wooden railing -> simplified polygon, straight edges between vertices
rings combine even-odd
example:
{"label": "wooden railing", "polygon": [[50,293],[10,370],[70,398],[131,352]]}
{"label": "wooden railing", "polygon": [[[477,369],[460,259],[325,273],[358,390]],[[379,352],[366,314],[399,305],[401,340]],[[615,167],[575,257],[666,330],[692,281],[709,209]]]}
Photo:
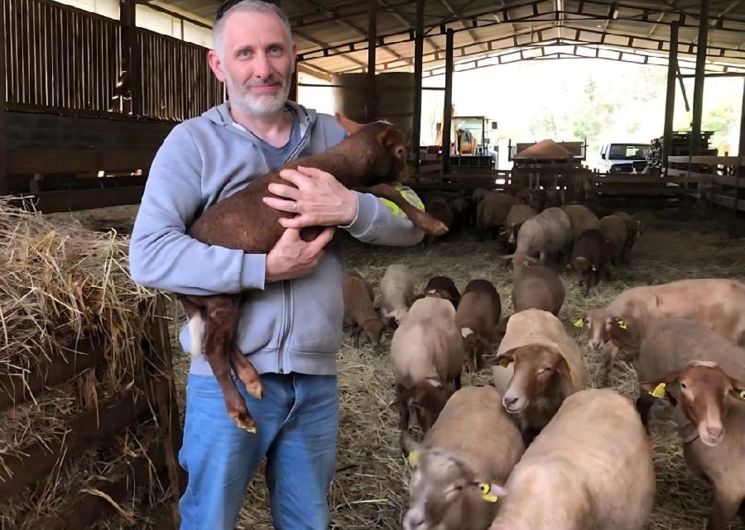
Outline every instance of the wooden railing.
{"label": "wooden railing", "polygon": [[120,46],[120,29],[118,21],[45,0],[3,0],[2,4],[6,21],[5,42],[7,102],[9,108],[16,110],[55,111],[62,109],[84,113],[100,114],[110,112],[121,67]]}
{"label": "wooden railing", "polygon": [[669,156],[667,174],[683,179],[690,180],[696,179],[705,185],[705,197],[712,203],[741,212],[745,212],[745,157],[733,156]]}
{"label": "wooden railing", "polygon": [[[147,118],[168,121],[180,121],[196,116],[225,99],[222,85],[215,78],[207,65],[207,48],[142,29],[124,26],[122,22],[47,0],[2,0],[5,40],[5,76],[7,109],[17,111],[44,112],[82,116]],[[131,61],[131,72],[127,72],[127,62]]]}
{"label": "wooden railing", "polygon": [[170,121],[180,121],[197,115],[214,105],[224,100],[222,84],[213,76],[207,62],[207,49],[199,46],[181,41],[146,30],[137,28],[137,40],[140,53],[140,72],[142,103],[140,111],[142,116]]}

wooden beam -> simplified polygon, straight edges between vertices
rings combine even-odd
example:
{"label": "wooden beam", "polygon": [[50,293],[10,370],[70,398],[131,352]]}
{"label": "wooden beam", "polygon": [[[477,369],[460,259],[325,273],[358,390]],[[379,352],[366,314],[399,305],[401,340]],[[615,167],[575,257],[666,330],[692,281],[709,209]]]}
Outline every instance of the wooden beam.
{"label": "wooden beam", "polygon": [[8,183],[8,177],[6,161],[7,146],[6,119],[6,106],[7,98],[6,87],[7,71],[6,64],[5,43],[6,11],[8,8],[8,2],[3,2],[0,8],[0,195],[4,195],[8,193],[9,188]]}
{"label": "wooden beam", "polygon": [[415,30],[416,34],[414,61],[415,59],[414,100],[413,119],[411,141],[411,149],[414,155],[415,167],[415,172],[418,172],[420,168],[420,145],[422,98],[423,53],[424,37],[423,31],[424,25],[424,0],[417,0],[416,5],[416,26]]}
{"label": "wooden beam", "polygon": [[[67,503],[60,513],[38,520],[28,527],[41,528],[47,530],[77,530],[86,528],[107,514],[115,512],[114,503],[120,503],[135,494],[134,487],[141,487],[146,485],[152,480],[157,480],[152,472],[161,470],[164,466],[164,450],[162,444],[156,442],[147,445],[146,453],[130,461],[126,459],[108,472],[106,478],[95,480],[86,488],[88,491],[80,493]],[[91,491],[99,491],[104,493],[107,498],[91,493]]]}
{"label": "wooden beam", "polygon": [[[344,18],[335,18],[334,20],[339,24],[353,31],[362,36],[368,36],[364,29],[350,22]],[[312,6],[318,10],[325,13],[330,13],[330,11],[317,1],[313,0],[304,0],[304,2]],[[399,60],[403,60],[404,57],[391,48],[386,46],[381,47]]]}
{"label": "wooden beam", "polygon": [[[386,1],[388,0],[378,0],[379,6],[382,6],[388,9],[393,17],[403,24],[407,32],[416,24],[413,24],[408,20],[393,6]],[[436,41],[429,37],[425,37],[425,41],[429,44],[431,48],[437,51],[443,49],[438,45]],[[408,60],[411,62],[411,59]]]}
{"label": "wooden beam", "polygon": [[35,199],[37,209],[45,213],[72,211],[121,205],[138,204],[141,200],[144,190],[144,186],[125,186],[100,189],[84,189],[64,191],[51,191],[38,194]]}
{"label": "wooden beam", "polygon": [[377,0],[368,0],[369,4],[368,50],[367,79],[367,97],[366,118],[369,123],[376,118],[377,113],[376,94],[376,80],[375,76],[376,70],[376,48],[377,26]]}
{"label": "wooden beam", "polygon": [[453,55],[454,43],[454,31],[449,27],[446,33],[446,57],[445,80],[445,90],[442,131],[442,162],[443,166],[442,170],[445,175],[449,174],[451,170],[450,149],[450,144],[452,117],[453,72],[454,70],[454,59]]}
{"label": "wooden beam", "polygon": [[46,387],[51,387],[68,380],[98,363],[103,357],[103,350],[94,348],[89,345],[82,345],[77,347],[79,351],[67,350],[60,357],[32,366],[28,376],[24,378],[19,375],[4,374],[0,376],[0,411],[10,406],[19,404],[41,391]]}
{"label": "wooden beam", "polygon": [[706,58],[708,41],[708,24],[709,0],[701,0],[700,7],[699,31],[698,36],[696,60],[696,68],[694,86],[693,105],[691,130],[691,155],[696,155],[700,154],[701,146],[701,128],[703,105],[703,100]]}
{"label": "wooden beam", "polygon": [[147,404],[143,398],[135,402],[133,393],[128,391],[118,396],[115,396],[98,408],[88,410],[69,420],[67,424],[69,435],[62,440],[53,442],[47,441],[35,441],[22,448],[21,456],[5,455],[4,466],[0,468],[0,500],[7,499],[50,472],[62,458],[72,458],[95,443],[131,424],[140,413],[147,409]]}
{"label": "wooden beam", "polygon": [[140,78],[139,49],[137,39],[136,16],[136,6],[137,0],[120,0],[121,42],[121,52],[122,62],[120,76],[122,83],[121,92],[123,99],[123,113],[140,117],[142,111],[142,99]]}
{"label": "wooden beam", "polygon": [[677,62],[677,55],[679,28],[677,22],[673,22],[670,28],[670,47],[668,60],[666,97],[663,136],[663,140],[662,167],[667,167],[667,157],[670,153],[672,144],[673,120],[674,116],[675,89]]}
{"label": "wooden beam", "polygon": [[[295,30],[292,34],[301,38],[306,41],[321,47],[326,46],[324,43],[308,35],[303,32]],[[353,57],[350,57],[346,55],[343,55],[345,59],[361,67],[365,67],[365,64]]]}
{"label": "wooden beam", "polygon": [[331,83],[333,80],[333,74],[330,72],[317,66],[302,62],[297,62],[297,68],[298,72],[307,74],[326,81]]}
{"label": "wooden beam", "polygon": [[[737,205],[741,202],[745,202],[745,164],[743,164],[743,159],[745,156],[745,82],[743,85],[743,91],[741,113],[741,119],[739,135],[738,156],[740,159],[740,164],[738,165],[736,177],[737,180],[736,185],[737,187],[735,195],[735,200],[734,204]],[[736,216],[741,218],[744,214],[740,214],[740,209],[735,207]]]}
{"label": "wooden beam", "polygon": [[463,19],[465,18],[460,11],[451,6],[448,0],[440,0],[440,2],[451,14],[453,16],[458,18],[460,24],[464,30],[466,30],[473,41],[473,44],[479,45],[484,51],[488,51],[488,48],[484,44],[480,42],[480,39],[473,29],[469,27],[467,23]]}

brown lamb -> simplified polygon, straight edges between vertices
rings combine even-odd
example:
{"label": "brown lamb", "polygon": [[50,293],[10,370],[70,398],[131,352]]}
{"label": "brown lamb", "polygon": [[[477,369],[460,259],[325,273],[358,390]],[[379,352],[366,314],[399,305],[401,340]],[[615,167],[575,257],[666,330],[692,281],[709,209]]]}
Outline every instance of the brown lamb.
{"label": "brown lamb", "polygon": [[[248,186],[207,209],[188,230],[190,236],[209,245],[217,245],[250,253],[269,253],[284,231],[278,220],[292,215],[280,212],[264,204],[262,197],[269,195],[268,187],[269,183],[286,183],[279,175],[280,170],[299,166],[319,168],[336,176],[342,184],[351,189],[369,192],[392,201],[402,209],[416,226],[428,233],[441,234],[448,230],[445,225],[406,201],[391,184],[407,177],[405,139],[399,130],[389,123],[381,121],[360,125],[337,114],[337,120],[350,136],[326,152],[289,161],[283,167],[254,179]],[[229,416],[235,420],[238,427],[254,433],[257,427],[229,373],[231,366],[252,396],[261,399],[263,391],[259,376],[252,364],[237,348],[234,340],[239,316],[240,294],[207,296],[178,295],[190,320],[189,326],[195,336],[204,311],[205,340],[204,352],[222,390]],[[312,239],[318,232],[317,226],[304,231],[303,238]],[[198,342],[192,354],[200,354]]]}

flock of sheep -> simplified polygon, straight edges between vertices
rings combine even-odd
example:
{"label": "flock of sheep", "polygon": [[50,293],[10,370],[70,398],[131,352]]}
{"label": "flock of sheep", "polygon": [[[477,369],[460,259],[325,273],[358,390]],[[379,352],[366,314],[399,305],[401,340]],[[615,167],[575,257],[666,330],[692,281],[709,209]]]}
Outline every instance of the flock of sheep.
{"label": "flock of sheep", "polygon": [[[428,202],[428,212],[452,227],[458,216],[469,217],[482,234],[496,232],[509,249],[513,269],[512,310],[505,327],[499,294],[492,283],[482,278],[470,281],[461,294],[448,276],[432,276],[421,294],[415,293],[415,276],[405,264],[389,264],[379,284],[380,296],[358,272],[349,272],[344,279],[345,323],[380,349],[382,336],[390,332],[390,358],[397,392],[392,406],[398,411],[401,445],[411,468],[409,504],[402,523],[405,530],[581,530],[640,530],[646,526],[655,499],[655,475],[648,429],[649,408],[662,399],[671,403],[688,467],[711,483],[715,495],[707,530],[726,530],[745,498],[745,350],[737,346],[745,331],[745,283],[719,278],[693,279],[627,289],[605,306],[587,311],[584,317],[565,324],[557,317],[566,292],[557,268],[573,268],[583,278],[586,290],[609,274],[610,264],[626,263],[640,232],[640,222],[621,212],[600,219],[583,205],[552,206],[543,192],[514,197],[506,193],[480,190],[474,196],[472,212],[439,198]],[[564,326],[586,329],[589,349],[606,360],[597,385],[607,387],[612,366],[619,354],[634,365],[641,393],[635,403],[610,388],[590,388],[579,346]],[[461,386],[462,369],[477,370],[490,367],[492,386]],[[409,432],[412,414],[424,435],[418,442]]]}

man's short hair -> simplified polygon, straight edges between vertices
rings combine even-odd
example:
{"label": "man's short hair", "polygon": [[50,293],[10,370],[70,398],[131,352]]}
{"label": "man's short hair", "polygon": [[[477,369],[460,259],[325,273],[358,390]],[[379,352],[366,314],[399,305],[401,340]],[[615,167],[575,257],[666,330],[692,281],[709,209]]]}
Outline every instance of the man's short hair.
{"label": "man's short hair", "polygon": [[292,43],[292,33],[288,17],[275,2],[264,0],[226,0],[220,6],[217,11],[215,21],[213,28],[213,45],[216,53],[221,57],[222,35],[225,21],[229,12],[240,11],[272,13],[276,14],[280,20],[286,31],[288,42]]}

